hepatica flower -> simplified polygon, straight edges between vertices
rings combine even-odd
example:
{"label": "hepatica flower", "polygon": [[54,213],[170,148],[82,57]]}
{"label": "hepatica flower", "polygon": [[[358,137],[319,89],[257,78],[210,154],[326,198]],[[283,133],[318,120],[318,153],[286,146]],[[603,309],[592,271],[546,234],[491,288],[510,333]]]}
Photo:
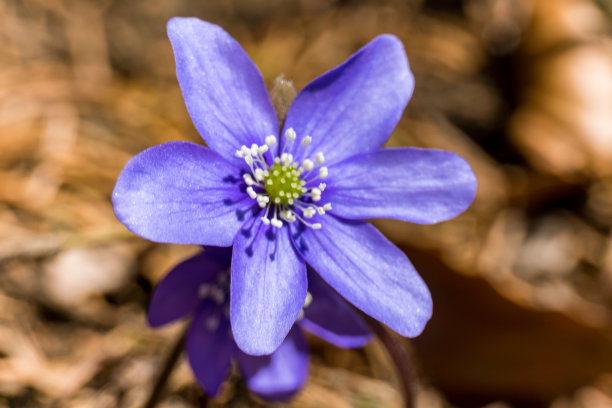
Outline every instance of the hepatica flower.
{"label": "hepatica flower", "polygon": [[217,394],[230,369],[232,360],[236,361],[249,389],[266,400],[283,400],[290,397],[301,388],[307,378],[309,369],[309,355],[307,343],[301,329],[305,329],[339,347],[359,347],[368,343],[372,335],[364,321],[335,292],[313,273],[309,272],[309,291],[297,324],[293,326],[280,346],[270,356],[251,356],[241,351],[234,342],[228,316],[229,275],[231,248],[221,248],[207,247],[204,252],[189,259],[176,266],[159,284],[153,294],[148,313],[150,326],[157,327],[186,316],[193,317],[185,340],[188,360],[197,379],[212,398]]}
{"label": "hepatica flower", "polygon": [[391,218],[423,224],[436,223],[453,217],[465,210],[475,197],[476,179],[468,163],[455,153],[431,149],[382,147],[399,120],[413,90],[414,82],[401,41],[390,35],[378,36],[340,65],[316,79],[299,92],[288,111],[281,130],[261,74],[240,45],[220,27],[192,18],[173,18],[168,24],[168,33],[174,52],[178,79],[191,119],[209,147],[185,142],[172,142],[152,147],[131,159],[118,179],[113,195],[115,214],[131,231],[153,241],[233,247],[230,286],[230,317],[234,338],[241,350],[254,355],[271,353],[281,344],[300,313],[308,288],[306,263],[349,302],[404,336],[418,336],[432,314],[430,293],[404,253],[362,218]]}

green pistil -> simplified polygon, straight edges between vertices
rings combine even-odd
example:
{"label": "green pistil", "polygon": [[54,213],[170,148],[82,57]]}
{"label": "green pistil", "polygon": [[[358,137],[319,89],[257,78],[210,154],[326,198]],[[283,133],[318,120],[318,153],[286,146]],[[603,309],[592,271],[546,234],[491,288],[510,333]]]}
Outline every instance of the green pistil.
{"label": "green pistil", "polygon": [[305,181],[301,180],[299,171],[293,166],[285,164],[274,163],[269,170],[269,174],[264,178],[265,189],[269,196],[271,203],[286,205],[292,204],[295,199],[299,198],[306,189],[303,188]]}

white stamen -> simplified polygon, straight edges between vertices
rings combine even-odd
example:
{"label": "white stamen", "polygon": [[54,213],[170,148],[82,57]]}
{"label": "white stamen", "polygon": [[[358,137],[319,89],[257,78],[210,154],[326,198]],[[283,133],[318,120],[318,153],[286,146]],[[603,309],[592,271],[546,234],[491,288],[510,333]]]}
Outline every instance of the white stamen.
{"label": "white stamen", "polygon": [[241,150],[237,150],[235,153],[235,156],[239,158],[243,158],[244,156],[243,152]]}
{"label": "white stamen", "polygon": [[328,171],[327,167],[321,167],[319,170],[319,177],[322,178],[326,178],[328,175]]}
{"label": "white stamen", "polygon": [[244,175],[243,173],[243,178],[247,186],[251,186],[256,183],[253,180],[251,175],[247,173],[245,173]]}
{"label": "white stamen", "polygon": [[219,320],[217,316],[210,316],[205,319],[204,324],[206,329],[211,332],[216,331],[219,325]]}
{"label": "white stamen", "polygon": [[258,148],[258,152],[259,154],[263,154],[269,150],[268,146],[267,145],[263,145]]}
{"label": "white stamen", "polygon": [[254,172],[255,179],[258,181],[263,181],[265,177],[265,173],[264,172],[261,168],[257,168]]}
{"label": "white stamen", "polygon": [[317,164],[319,164],[320,165],[324,163],[324,156],[322,152],[317,152],[319,153],[316,153],[315,157]]}
{"label": "white stamen", "polygon": [[315,215],[316,211],[313,207],[309,207],[305,209],[304,208],[303,213],[304,217],[308,219],[312,218]]}
{"label": "white stamen", "polygon": [[257,194],[254,190],[253,187],[248,187],[246,190],[248,194],[252,199],[256,199],[257,198]]}
{"label": "white stamen", "polygon": [[314,164],[310,159],[306,159],[302,162],[302,166],[305,170],[309,171],[313,169],[314,168]]}
{"label": "white stamen", "polygon": [[250,166],[253,164],[253,160],[252,156],[248,155],[250,156],[245,156],[244,158],[246,163]]}
{"label": "white stamen", "polygon": [[312,140],[312,137],[310,136],[306,136],[302,139],[301,144],[302,146],[306,146],[310,144]]}
{"label": "white stamen", "polygon": [[326,187],[326,184],[324,183],[320,183],[318,188],[322,191],[324,191]]}
{"label": "white stamen", "polygon": [[276,218],[275,218],[271,220],[271,224],[275,227],[277,228],[281,228],[283,225],[282,221]]}
{"label": "white stamen", "polygon": [[307,308],[312,302],[312,296],[310,292],[307,292],[306,297],[305,299],[303,308]]}
{"label": "white stamen", "polygon": [[258,150],[259,148],[257,144],[252,144],[250,150],[250,154],[254,157],[256,157],[258,154]]}
{"label": "white stamen", "polygon": [[198,297],[201,299],[207,298],[210,293],[212,288],[210,285],[205,284],[201,284],[198,289]]}
{"label": "white stamen", "polygon": [[269,219],[265,217],[261,217],[262,222],[266,225],[269,225],[270,224],[270,220]]}
{"label": "white stamen", "polygon": [[224,303],[225,299],[225,295],[224,291],[220,288],[218,287],[214,287],[212,292],[210,293],[211,297],[216,303],[220,305]]}
{"label": "white stamen", "polygon": [[265,143],[266,145],[271,147],[272,145],[276,144],[276,138],[274,135],[270,135],[265,138]]}
{"label": "white stamen", "polygon": [[244,146],[241,146],[241,151],[244,156],[246,156],[250,154],[250,150],[246,145],[242,145]]}
{"label": "white stamen", "polygon": [[290,128],[285,131],[285,137],[291,142],[295,140],[297,135],[293,128]]}
{"label": "white stamen", "polygon": [[222,273],[218,276],[217,281],[220,285],[224,285],[228,283],[229,279],[229,277],[228,273]]}
{"label": "white stamen", "polygon": [[326,211],[330,211],[332,208],[332,204],[330,203],[326,203],[323,207]]}
{"label": "white stamen", "polygon": [[315,223],[311,225],[312,228],[316,230],[323,228],[321,227],[323,226],[319,223]]}

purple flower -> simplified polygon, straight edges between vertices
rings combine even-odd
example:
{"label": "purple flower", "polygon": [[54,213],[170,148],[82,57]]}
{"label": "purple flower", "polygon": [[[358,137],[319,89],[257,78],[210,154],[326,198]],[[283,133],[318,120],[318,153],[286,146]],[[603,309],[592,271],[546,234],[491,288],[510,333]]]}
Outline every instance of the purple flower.
{"label": "purple flower", "polygon": [[131,159],[120,176],[112,196],[116,215],[132,232],[154,241],[232,247],[230,318],[236,344],[248,354],[269,354],[280,345],[300,313],[308,287],[306,263],[349,302],[404,336],[417,336],[433,313],[430,292],[405,255],[363,218],[393,218],[427,225],[449,219],[464,211],[474,199],[477,181],[468,163],[455,153],[431,149],[409,148],[381,148],[397,124],[412,93],[414,82],[401,41],[390,35],[379,36],[350,57],[347,61],[308,84],[297,96],[289,110],[281,132],[261,74],[240,45],[220,27],[192,18],[173,18],[168,24],[168,34],[174,51],[178,79],[191,119],[210,148],[187,142],[171,142],[150,148]]}
{"label": "purple flower", "polygon": [[176,266],[158,285],[153,295],[148,313],[150,326],[157,327],[188,315],[193,317],[186,339],[188,360],[197,379],[211,397],[216,395],[230,368],[232,360],[236,360],[250,390],[266,400],[281,400],[289,398],[302,387],[308,375],[309,357],[307,342],[299,326],[339,347],[361,347],[370,341],[372,334],[360,316],[326,284],[313,273],[309,278],[309,292],[301,317],[278,348],[270,356],[252,356],[244,353],[236,345],[232,336],[228,314],[229,276],[231,248],[206,247],[204,252],[189,259]]}

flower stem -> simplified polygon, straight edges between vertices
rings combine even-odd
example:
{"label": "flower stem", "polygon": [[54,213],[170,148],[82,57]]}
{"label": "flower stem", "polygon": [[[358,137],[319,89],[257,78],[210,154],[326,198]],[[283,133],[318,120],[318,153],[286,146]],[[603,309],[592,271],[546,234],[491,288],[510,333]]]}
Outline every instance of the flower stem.
{"label": "flower stem", "polygon": [[169,354],[168,354],[160,372],[151,390],[151,392],[147,401],[143,406],[143,408],[154,408],[156,405],[170,375],[182,353],[188,326],[186,327],[178,337]]}
{"label": "flower stem", "polygon": [[415,391],[416,380],[412,366],[411,359],[404,347],[394,334],[389,331],[386,327],[371,317],[361,312],[359,312],[380,340],[387,351],[394,365],[403,389],[405,408],[414,408]]}

